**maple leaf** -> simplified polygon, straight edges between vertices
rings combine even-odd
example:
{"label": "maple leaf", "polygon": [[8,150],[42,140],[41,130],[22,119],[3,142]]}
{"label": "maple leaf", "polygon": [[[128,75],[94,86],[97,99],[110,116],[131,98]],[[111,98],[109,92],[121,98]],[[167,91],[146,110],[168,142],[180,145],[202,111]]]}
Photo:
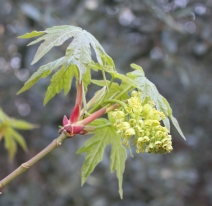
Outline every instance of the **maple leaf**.
{"label": "maple leaf", "polygon": [[154,102],[157,109],[158,110],[164,113],[167,117],[168,118],[163,119],[163,122],[167,129],[170,131],[170,123],[168,117],[169,117],[175,127],[181,136],[185,139],[185,137],[182,131],[176,118],[173,116],[171,107],[170,106],[168,102],[158,91],[155,85],[149,80],[145,77],[145,74],[142,68],[139,66],[135,64],[131,64],[131,67],[136,70],[135,71],[128,73],[127,76],[128,77],[135,82],[136,86],[136,87],[141,93],[141,97],[142,101],[146,101],[144,100],[149,99]]}
{"label": "maple leaf", "polygon": [[110,125],[108,120],[102,118],[97,120],[96,120],[91,123],[90,126],[100,126],[105,125],[105,127],[97,128],[94,132],[94,136],[86,141],[82,147],[77,151],[77,154],[84,153],[86,153],[85,161],[82,167],[82,185],[84,184],[86,180],[93,171],[97,164],[102,161],[104,152],[106,146],[110,144],[112,146],[110,159],[111,161],[110,166],[111,172],[115,171],[116,170],[117,177],[119,182],[119,192],[121,199],[123,196],[122,186],[123,178],[123,174],[125,167],[125,161],[127,156],[126,151],[126,150],[121,143],[121,140],[113,126]]}
{"label": "maple leaf", "polygon": [[26,150],[27,152],[27,147],[26,143],[24,139],[16,130],[28,130],[33,129],[37,127],[37,125],[33,124],[27,122],[22,120],[18,120],[13,118],[11,118],[3,112],[3,111],[0,107],[0,140],[4,138],[5,143],[5,147],[8,151],[10,160],[13,160],[15,154],[17,150],[17,144],[19,144],[25,152]]}
{"label": "maple leaf", "polygon": [[[18,37],[21,38],[30,38],[40,36],[39,38],[35,40],[27,45],[32,45],[42,41],[44,41],[38,48],[33,60],[32,65],[38,61],[48,52],[55,46],[59,46],[63,44],[67,39],[73,39],[69,45],[66,50],[65,56],[58,59],[54,61],[42,66],[30,77],[22,88],[18,93],[19,94],[27,90],[33,86],[40,78],[45,78],[51,74],[54,71],[60,67],[60,69],[52,78],[50,86],[48,88],[44,101],[44,105],[52,98],[57,94],[59,94],[63,88],[66,95],[69,92],[71,87],[70,84],[73,78],[76,77],[78,82],[82,80],[84,86],[84,90],[87,91],[87,86],[90,82],[90,70],[92,61],[91,48],[92,47],[95,53],[99,65],[110,65],[110,69],[115,70],[114,64],[112,60],[106,53],[101,45],[95,38],[95,37],[86,31],[78,27],[64,25],[66,26],[55,26],[39,32],[35,31],[26,34]],[[75,65],[78,71],[69,71],[71,70],[75,70]],[[103,70],[102,66],[97,69]],[[87,71],[88,71],[89,69],[89,75]],[[86,78],[82,77],[86,76]]]}

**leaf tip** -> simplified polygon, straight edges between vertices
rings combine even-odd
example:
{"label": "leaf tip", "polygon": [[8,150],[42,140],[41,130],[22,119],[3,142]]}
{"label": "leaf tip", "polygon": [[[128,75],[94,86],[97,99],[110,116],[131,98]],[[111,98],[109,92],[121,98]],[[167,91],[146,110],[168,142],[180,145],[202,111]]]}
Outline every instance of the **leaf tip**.
{"label": "leaf tip", "polygon": [[20,90],[15,94],[18,95],[21,93],[21,90]]}
{"label": "leaf tip", "polygon": [[82,175],[81,184],[81,188],[83,186],[86,181],[86,177],[85,179]]}
{"label": "leaf tip", "polygon": [[182,138],[186,141],[186,137],[183,135],[182,134]]}
{"label": "leaf tip", "polygon": [[123,199],[123,189],[119,189],[119,194],[121,199]]}

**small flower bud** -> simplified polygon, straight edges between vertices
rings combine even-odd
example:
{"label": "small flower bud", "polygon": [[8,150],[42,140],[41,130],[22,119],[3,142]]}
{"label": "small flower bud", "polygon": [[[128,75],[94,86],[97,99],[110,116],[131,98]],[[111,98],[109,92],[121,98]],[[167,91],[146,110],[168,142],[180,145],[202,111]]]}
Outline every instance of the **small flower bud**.
{"label": "small flower bud", "polygon": [[167,149],[169,145],[167,144],[163,144],[162,148],[163,146],[163,149],[167,150],[165,149]]}
{"label": "small flower bud", "polygon": [[162,137],[163,136],[163,132],[161,131],[157,131],[156,134],[157,137]]}
{"label": "small flower bud", "polygon": [[171,152],[173,149],[174,148],[170,145],[169,145],[166,150],[167,152]]}
{"label": "small flower bud", "polygon": [[144,124],[146,128],[149,128],[151,126],[151,122],[147,120],[146,120]]}
{"label": "small flower bud", "polygon": [[135,128],[135,130],[139,132],[141,129],[141,127],[137,125],[133,127]]}
{"label": "small flower bud", "polygon": [[143,120],[139,120],[138,123],[139,126],[142,127],[144,126],[144,121]]}
{"label": "small flower bud", "polygon": [[123,122],[121,123],[120,124],[120,128],[121,130],[125,130],[129,128],[130,128],[130,124],[127,122]]}
{"label": "small flower bud", "polygon": [[157,120],[152,120],[152,126],[156,126],[160,125],[160,122]]}
{"label": "small flower bud", "polygon": [[135,130],[132,128],[128,128],[125,133],[125,135],[130,136],[135,135]]}
{"label": "small flower bud", "polygon": [[115,119],[117,116],[117,111],[113,111],[112,113],[111,111],[111,117]]}
{"label": "small flower bud", "polygon": [[162,144],[166,144],[171,140],[169,138],[165,138],[162,140]]}
{"label": "small flower bud", "polygon": [[138,115],[142,112],[142,105],[138,104],[136,105],[134,105],[133,108],[133,112]]}
{"label": "small flower bud", "polygon": [[136,119],[130,119],[129,122],[131,126],[134,126],[136,123]]}
{"label": "small flower bud", "polygon": [[132,112],[132,108],[130,107],[126,107],[125,109],[128,114],[131,114]]}
{"label": "small flower bud", "polygon": [[144,136],[145,132],[144,130],[139,130],[139,134],[140,136]]}
{"label": "small flower bud", "polygon": [[156,141],[155,144],[156,148],[158,148],[162,145],[161,141]]}
{"label": "small flower bud", "polygon": [[134,90],[133,92],[132,90],[131,96],[134,97],[138,96],[138,92]]}
{"label": "small flower bud", "polygon": [[125,117],[125,113],[122,111],[117,111],[117,113],[116,117],[119,118],[124,118]]}
{"label": "small flower bud", "polygon": [[150,140],[148,136],[143,136],[145,137],[140,137],[139,136],[138,141],[142,142],[146,143],[144,142],[149,142],[149,140]]}

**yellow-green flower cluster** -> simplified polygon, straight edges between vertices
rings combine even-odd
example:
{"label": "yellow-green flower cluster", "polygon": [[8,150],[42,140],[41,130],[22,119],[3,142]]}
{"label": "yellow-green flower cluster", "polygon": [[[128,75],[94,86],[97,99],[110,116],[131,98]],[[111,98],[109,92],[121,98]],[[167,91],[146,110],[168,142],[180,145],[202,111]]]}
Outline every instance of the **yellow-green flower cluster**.
{"label": "yellow-green flower cluster", "polygon": [[111,116],[115,121],[114,125],[117,129],[117,133],[121,135],[123,140],[123,144],[127,145],[128,147],[130,143],[130,139],[134,136],[133,144],[136,148],[136,153],[145,152],[159,154],[163,154],[168,153],[172,151],[172,139],[168,132],[167,128],[162,126],[160,123],[160,121],[166,118],[163,112],[156,110],[154,102],[145,103],[141,102],[140,93],[136,91],[133,91],[130,98],[127,103],[125,108],[122,108],[118,110],[111,112]]}

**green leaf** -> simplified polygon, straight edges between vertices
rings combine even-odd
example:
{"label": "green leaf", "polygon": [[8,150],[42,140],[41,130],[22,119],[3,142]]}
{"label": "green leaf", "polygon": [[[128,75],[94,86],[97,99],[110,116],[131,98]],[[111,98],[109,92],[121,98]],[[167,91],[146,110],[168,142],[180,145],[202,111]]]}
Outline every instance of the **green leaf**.
{"label": "green leaf", "polygon": [[25,141],[23,137],[21,136],[23,135],[21,135],[13,129],[12,128],[8,128],[7,131],[8,134],[21,146],[24,151],[27,151],[27,146]]}
{"label": "green leaf", "polygon": [[82,186],[86,180],[90,174],[91,174],[98,163],[102,161],[105,147],[110,144],[112,145],[111,158],[110,156],[111,162],[111,166],[110,164],[111,171],[112,173],[115,169],[116,170],[118,181],[119,179],[119,192],[122,199],[122,184],[123,178],[122,178],[125,166],[126,154],[126,149],[122,146],[120,138],[116,133],[115,129],[111,126],[109,126],[108,127],[109,121],[105,119],[99,119],[94,121],[94,122],[89,125],[93,126],[97,126],[106,125],[108,126],[98,128],[94,131],[94,136],[86,141],[82,147],[77,152],[77,154],[84,153],[86,153],[85,161],[82,167]]}
{"label": "green leaf", "polygon": [[[109,87],[108,89],[105,93],[105,98],[106,100],[111,99],[116,97],[118,93],[119,94],[124,90],[126,85],[121,84],[120,86],[119,84],[112,82],[114,83],[110,84],[110,81],[106,80],[108,81],[102,80],[91,80],[92,83],[97,85],[100,86],[107,87],[105,86],[110,85],[110,89]],[[125,99],[128,99],[129,95],[127,93],[128,92],[124,93],[121,97],[117,98],[123,100]]]}
{"label": "green leaf", "polygon": [[36,31],[32,31],[32,32],[24,34],[24,35],[17,37],[20,38],[30,38],[40,36],[46,33],[43,31],[38,31],[40,32]]}
{"label": "green leaf", "polygon": [[179,133],[184,139],[185,141],[186,139],[182,131],[176,118],[172,115],[170,117],[173,124]]}
{"label": "green leaf", "polygon": [[5,141],[5,147],[8,151],[10,160],[13,160],[15,154],[17,150],[17,148],[16,143],[17,143],[21,146],[24,151],[27,151],[27,147],[26,143],[24,139],[15,129],[26,130],[33,129],[37,127],[37,125],[29,123],[25,121],[12,118],[5,114],[1,108],[0,109],[0,141],[3,137]]}
{"label": "green leaf", "polygon": [[6,131],[7,127],[8,126],[6,126],[1,123],[0,124],[0,141],[1,141]]}
{"label": "green leaf", "polygon": [[90,62],[91,64],[91,46],[92,46],[95,52],[97,59],[97,60],[101,65],[102,63],[101,55],[106,56],[108,60],[110,58],[105,52],[103,48],[100,44],[95,38],[95,37],[86,31],[78,27],[64,25],[66,26],[55,26],[51,28],[45,30],[46,34],[36,40],[32,41],[29,45],[32,45],[44,40],[44,41],[39,47],[35,55],[34,59],[32,63],[33,64],[35,63],[45,55],[52,47],[61,45],[67,40],[71,38],[73,38],[72,42],[70,44],[67,48],[66,52],[66,56],[70,56],[68,57],[74,56],[75,60],[74,64],[78,67],[80,74],[80,80],[82,75],[86,72],[86,67]]}
{"label": "green leaf", "polygon": [[[87,153],[85,159],[85,161],[82,167],[82,185],[83,185],[88,177],[93,171],[97,164],[102,161],[103,157],[103,153],[105,148],[110,142],[110,138],[111,132],[109,127],[104,127],[106,128],[98,129],[96,130],[93,137],[89,139],[84,143],[83,147],[78,150],[77,153],[78,154],[86,152]],[[109,123],[104,119],[99,119],[99,120],[94,121],[99,123],[98,126],[102,124],[104,124]],[[93,123],[92,126],[94,126]]]}
{"label": "green leaf", "polygon": [[[144,101],[148,98],[155,103],[157,110],[162,111],[166,116],[170,118],[173,124],[176,128],[181,136],[185,139],[185,138],[181,130],[177,121],[172,115],[172,110],[168,102],[158,91],[155,85],[144,76],[144,72],[139,70],[137,70],[127,74],[127,76],[133,80],[135,81],[136,87],[140,92],[141,90],[141,99]],[[168,118],[167,118],[163,120],[163,122],[166,128],[170,131],[170,123]]]}
{"label": "green leaf", "polygon": [[107,91],[106,92],[106,87],[103,87],[103,88],[95,92],[95,93],[91,100],[87,103],[86,108],[86,109],[90,109],[92,107],[96,105],[101,101],[103,97],[106,93]]}
{"label": "green leaf", "polygon": [[5,148],[8,150],[10,162],[11,161],[14,159],[15,154],[17,150],[17,146],[11,135],[11,134],[6,132],[4,135],[5,144]]}
{"label": "green leaf", "polygon": [[62,89],[64,89],[64,94],[67,94],[69,91],[70,90],[73,76],[77,76],[77,70],[76,66],[73,65],[68,67],[67,68],[63,67],[56,73],[53,76],[51,80],[51,82],[49,86],[45,95],[44,101],[44,105],[46,105],[48,101],[52,98],[57,94],[61,92]]}
{"label": "green leaf", "polygon": [[27,81],[22,88],[17,94],[19,94],[27,90],[33,86],[40,78],[45,78],[51,74],[52,72],[53,71],[63,64],[64,62],[64,57],[60,58],[54,61],[40,67],[37,72],[34,73]]}
{"label": "green leaf", "polygon": [[70,26],[54,26],[54,27],[46,29],[45,32],[46,34],[42,36],[36,40],[33,41],[29,44],[27,45],[32,45],[44,40],[44,42],[39,46],[37,51],[34,57],[32,64],[36,63],[39,60],[49,51],[55,46],[59,46],[63,44],[66,40],[74,36],[79,32],[83,30],[82,29],[78,27]]}
{"label": "green leaf", "polygon": [[38,127],[37,125],[29,123],[25,121],[21,120],[11,119],[10,124],[11,127],[17,129],[26,130],[30,130]]}
{"label": "green leaf", "polygon": [[130,86],[131,86],[135,88],[137,87],[137,84],[133,81],[135,80],[133,80],[127,76],[123,75],[124,74],[120,74],[118,73],[113,71],[109,71],[109,72],[111,75],[112,76],[116,79],[120,79],[123,83],[127,83],[129,87]]}
{"label": "green leaf", "polygon": [[132,66],[130,67],[136,70],[139,70],[141,75],[142,73],[144,77],[145,75],[145,74],[142,68],[143,67],[141,67],[138,65],[133,63],[129,65]]}
{"label": "green leaf", "polygon": [[91,75],[90,68],[87,68],[87,69],[84,75],[83,76],[82,80],[84,89],[85,94],[87,92],[87,88],[91,81]]}
{"label": "green leaf", "polygon": [[98,80],[92,79],[91,82],[92,83],[102,87],[106,86],[105,87],[111,82],[107,80],[106,81],[104,80]]}
{"label": "green leaf", "polygon": [[127,157],[126,150],[121,143],[120,138],[116,133],[111,140],[112,148],[110,159],[111,161],[110,168],[112,173],[113,172],[116,170],[117,177],[119,181],[119,193],[122,200],[123,196],[123,188],[122,190],[123,175],[125,168],[125,161]]}
{"label": "green leaf", "polygon": [[[115,70],[115,67],[112,59],[105,52],[103,48],[93,35],[82,29],[78,27],[64,25],[66,26],[56,26],[49,28],[44,31],[38,32],[35,31],[25,35],[21,36],[21,38],[27,38],[39,34],[44,34],[44,35],[33,41],[28,45],[32,45],[37,43],[43,41],[39,47],[33,59],[32,64],[36,63],[39,60],[51,49],[55,46],[59,46],[63,44],[67,39],[73,39],[67,48],[65,56],[55,61],[40,67],[38,71],[31,76],[29,80],[25,83],[24,87],[18,92],[18,94],[31,88],[40,78],[44,78],[51,74],[53,70],[62,65],[61,69],[67,68],[73,65],[77,66],[79,73],[78,77],[78,81],[83,81],[84,88],[84,92],[87,92],[87,87],[90,82],[91,77],[90,74],[90,64],[95,64],[91,57],[91,47],[93,48],[99,65],[101,66],[97,68],[103,71],[108,69]],[[58,93],[62,90],[59,88],[64,88],[65,92],[69,90],[70,86],[69,81],[71,82],[73,76],[77,76],[73,73],[69,72],[70,75],[62,75],[65,78],[70,77],[70,80],[61,80],[56,81],[56,77],[61,77],[61,75],[55,75],[52,81],[54,86],[50,86],[50,88],[47,92],[47,95],[44,100],[45,104],[57,93]],[[66,82],[69,84],[67,86],[55,85],[62,82]],[[56,89],[52,88],[55,87]]]}

